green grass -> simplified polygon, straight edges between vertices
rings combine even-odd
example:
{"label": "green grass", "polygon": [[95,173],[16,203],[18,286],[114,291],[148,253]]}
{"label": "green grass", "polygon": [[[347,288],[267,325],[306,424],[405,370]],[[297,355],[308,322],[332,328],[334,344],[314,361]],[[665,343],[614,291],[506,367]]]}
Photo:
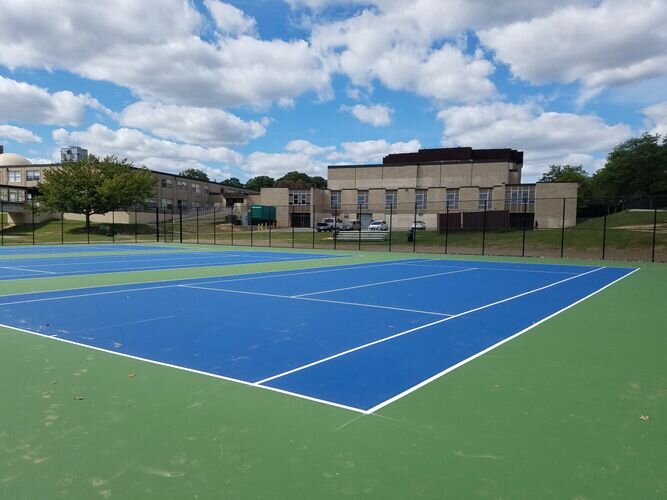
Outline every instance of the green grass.
{"label": "green grass", "polygon": [[[664,375],[667,265],[647,263],[636,273],[517,338],[381,410],[378,415],[366,416],[292,397],[112,355],[0,328],[0,490],[3,498],[95,498],[340,499],[589,498],[659,499],[667,496],[667,380]],[[241,266],[0,282],[0,295],[24,291],[329,265],[331,260]],[[408,254],[346,252],[340,263],[355,263],[412,256]],[[220,321],[230,314],[221,304]]]}

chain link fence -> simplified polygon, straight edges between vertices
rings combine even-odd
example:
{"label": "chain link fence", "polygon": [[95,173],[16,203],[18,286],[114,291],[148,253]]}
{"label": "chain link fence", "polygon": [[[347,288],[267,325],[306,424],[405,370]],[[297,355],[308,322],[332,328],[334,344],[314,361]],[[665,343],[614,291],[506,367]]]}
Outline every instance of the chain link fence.
{"label": "chain link fence", "polygon": [[[265,212],[254,212],[249,205],[204,209],[154,208],[148,209],[139,207],[93,216],[87,228],[84,216],[70,214],[41,214],[29,204],[17,207],[0,201],[0,245],[151,242],[186,243],[281,248],[297,248],[480,255],[667,262],[667,196],[607,200],[559,198],[532,198],[528,196],[507,201],[451,199],[444,202],[396,203],[392,200],[382,203],[307,205],[278,205]],[[256,213],[271,214],[257,217]]]}

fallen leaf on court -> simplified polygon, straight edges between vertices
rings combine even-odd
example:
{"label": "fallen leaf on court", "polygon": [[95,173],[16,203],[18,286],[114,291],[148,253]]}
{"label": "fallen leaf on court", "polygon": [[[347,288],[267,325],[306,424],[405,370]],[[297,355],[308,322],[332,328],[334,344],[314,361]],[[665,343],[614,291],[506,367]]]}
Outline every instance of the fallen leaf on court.
{"label": "fallen leaf on court", "polygon": [[128,373],[128,378],[135,378],[136,376],[136,374],[134,373],[130,373],[129,375]]}
{"label": "fallen leaf on court", "polygon": [[651,417],[647,415],[640,415],[640,420],[645,421],[650,421],[651,419]]}
{"label": "fallen leaf on court", "polygon": [[86,398],[82,396],[76,396],[72,399],[77,400],[83,400]]}

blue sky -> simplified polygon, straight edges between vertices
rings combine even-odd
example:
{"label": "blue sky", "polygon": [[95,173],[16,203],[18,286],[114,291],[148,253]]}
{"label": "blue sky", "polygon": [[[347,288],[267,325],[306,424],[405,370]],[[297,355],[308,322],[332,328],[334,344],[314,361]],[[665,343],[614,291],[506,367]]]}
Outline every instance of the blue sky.
{"label": "blue sky", "polygon": [[0,139],[7,152],[20,153],[35,162],[58,161],[60,146],[79,145],[98,155],[112,154],[155,169],[174,172],[199,167],[218,180],[266,175],[277,177],[293,169],[325,177],[327,164],[376,163],[389,153],[444,146],[507,147],[525,151],[524,181],[534,181],[552,164],[582,164],[590,173],[601,167],[610,149],[620,142],[645,132],[667,134],[667,3],[663,0],[516,0],[508,3],[489,0],[380,0],[360,2],[355,0],[157,0],[98,2],[67,0],[4,0],[0,24]]}

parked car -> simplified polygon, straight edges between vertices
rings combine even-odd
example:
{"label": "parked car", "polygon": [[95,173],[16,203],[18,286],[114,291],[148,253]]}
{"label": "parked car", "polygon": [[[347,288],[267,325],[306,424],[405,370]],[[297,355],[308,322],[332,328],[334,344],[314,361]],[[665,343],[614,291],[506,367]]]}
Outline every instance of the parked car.
{"label": "parked car", "polygon": [[385,220],[372,220],[368,227],[368,230],[372,230],[370,231],[377,230],[384,231],[388,230],[388,226]]}
{"label": "parked car", "polygon": [[341,232],[342,231],[356,231],[360,230],[360,225],[359,221],[355,220],[353,221],[343,221],[340,227]]}
{"label": "parked car", "polygon": [[411,224],[411,229],[422,230],[426,230],[426,226],[424,222],[425,221],[417,220]]}
{"label": "parked car", "polygon": [[334,218],[324,218],[316,224],[316,228],[317,232],[326,231],[336,231],[341,229],[343,225],[342,221],[338,220]]}

